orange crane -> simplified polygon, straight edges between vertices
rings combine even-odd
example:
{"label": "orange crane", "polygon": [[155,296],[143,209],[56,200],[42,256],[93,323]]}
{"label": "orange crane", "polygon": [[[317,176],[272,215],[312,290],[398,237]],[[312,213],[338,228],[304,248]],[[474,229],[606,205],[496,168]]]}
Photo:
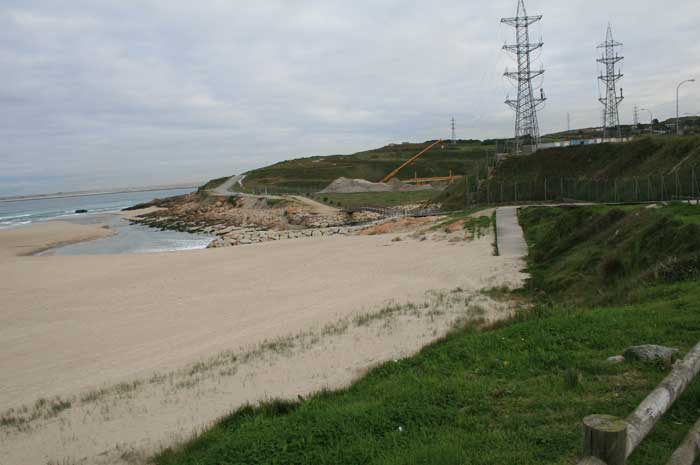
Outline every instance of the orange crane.
{"label": "orange crane", "polygon": [[404,168],[412,163],[421,156],[430,150],[437,145],[444,141],[440,139],[435,142],[424,149],[419,153],[415,155],[408,160],[400,166],[391,172],[379,182],[385,183],[393,178]]}

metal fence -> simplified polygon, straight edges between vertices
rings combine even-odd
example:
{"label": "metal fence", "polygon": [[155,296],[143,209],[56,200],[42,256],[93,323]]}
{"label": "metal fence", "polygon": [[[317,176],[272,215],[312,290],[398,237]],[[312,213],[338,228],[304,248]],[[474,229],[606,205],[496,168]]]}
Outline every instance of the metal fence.
{"label": "metal fence", "polygon": [[570,177],[544,177],[506,182],[491,180],[480,180],[475,177],[467,179],[465,199],[465,204],[489,204],[526,202],[579,201],[617,203],[700,199],[700,185],[698,181],[698,172],[694,167],[686,170],[680,170],[670,174],[662,173],[630,178],[612,178],[586,179]]}

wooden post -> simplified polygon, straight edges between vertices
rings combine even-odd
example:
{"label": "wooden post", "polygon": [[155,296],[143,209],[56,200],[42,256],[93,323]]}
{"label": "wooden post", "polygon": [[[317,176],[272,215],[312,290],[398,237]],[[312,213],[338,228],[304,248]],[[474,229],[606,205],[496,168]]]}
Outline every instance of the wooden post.
{"label": "wooden post", "polygon": [[623,419],[608,415],[591,415],[583,419],[584,429],[584,455],[598,458],[607,465],[625,465],[627,455],[626,451],[627,443],[627,422]]}
{"label": "wooden post", "polygon": [[628,443],[627,447],[628,455],[634,451],[653,428],[658,421],[667,411],[693,380],[700,372],[700,342],[687,355],[683,360],[675,363],[671,372],[640,404],[627,418],[628,428]]}
{"label": "wooden post", "polygon": [[547,179],[545,176],[544,185],[544,201],[547,202]]}
{"label": "wooden post", "polygon": [[679,448],[675,451],[666,465],[693,465],[700,454],[700,419],[694,425],[684,440]]}

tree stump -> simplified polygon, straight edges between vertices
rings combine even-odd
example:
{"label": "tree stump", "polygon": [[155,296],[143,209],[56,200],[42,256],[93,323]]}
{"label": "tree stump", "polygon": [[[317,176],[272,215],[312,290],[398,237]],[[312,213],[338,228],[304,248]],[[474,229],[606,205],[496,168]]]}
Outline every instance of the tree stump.
{"label": "tree stump", "polygon": [[620,418],[608,415],[590,415],[583,419],[584,429],[584,456],[590,456],[598,458],[607,465],[624,465],[626,460],[627,434],[627,424],[625,420]]}

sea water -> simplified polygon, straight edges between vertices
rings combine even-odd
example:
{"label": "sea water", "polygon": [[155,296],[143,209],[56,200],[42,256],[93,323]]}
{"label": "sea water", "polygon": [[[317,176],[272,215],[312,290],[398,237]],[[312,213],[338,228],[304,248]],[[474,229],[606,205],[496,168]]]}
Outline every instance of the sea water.
{"label": "sea water", "polygon": [[[205,248],[213,240],[211,236],[173,231],[162,231],[142,225],[133,224],[116,213],[125,208],[155,199],[190,193],[194,189],[179,189],[173,190],[92,195],[61,198],[0,202],[0,229],[16,227],[53,220],[59,220],[82,224],[104,225],[110,228],[115,234],[106,238],[69,245],[43,252],[42,255],[82,255],[159,252]],[[87,214],[76,214],[75,210],[88,210]]]}

